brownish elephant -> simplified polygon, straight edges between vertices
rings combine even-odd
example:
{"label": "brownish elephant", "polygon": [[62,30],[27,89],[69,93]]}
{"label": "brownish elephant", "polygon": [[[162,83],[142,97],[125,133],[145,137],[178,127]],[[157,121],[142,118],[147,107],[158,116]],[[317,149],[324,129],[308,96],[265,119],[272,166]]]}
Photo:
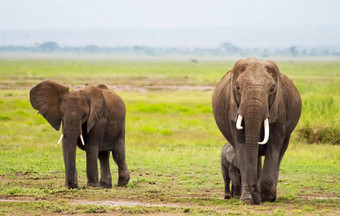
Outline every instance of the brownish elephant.
{"label": "brownish elephant", "polygon": [[[123,101],[115,92],[111,91],[104,85],[95,86],[89,85],[82,89],[77,91],[69,91],[69,87],[50,81],[44,81],[32,88],[30,92],[30,101],[34,109],[37,109],[50,124],[54,129],[59,130],[62,122],[62,144],[66,177],[65,178],[65,186],[69,188],[78,188],[76,165],[76,146],[86,151],[86,159],[87,185],[92,186],[112,187],[109,161],[110,151],[112,152],[113,158],[117,164],[119,173],[118,186],[123,186],[127,184],[130,178],[125,160],[125,119],[126,109]],[[98,157],[100,161],[101,174],[100,183],[98,180],[98,168],[97,163]]]}
{"label": "brownish elephant", "polygon": [[[212,106],[215,119],[218,127],[224,136],[235,149],[238,163],[241,175],[242,187],[240,200],[244,201],[248,203],[258,204],[262,201],[275,201],[277,196],[276,191],[277,186],[280,162],[288,146],[290,135],[297,124],[301,113],[301,99],[299,93],[290,79],[286,76],[281,74],[275,62],[262,60],[251,57],[236,62],[232,70],[227,73],[217,85],[212,98]],[[264,165],[261,164],[261,156],[265,156]]]}

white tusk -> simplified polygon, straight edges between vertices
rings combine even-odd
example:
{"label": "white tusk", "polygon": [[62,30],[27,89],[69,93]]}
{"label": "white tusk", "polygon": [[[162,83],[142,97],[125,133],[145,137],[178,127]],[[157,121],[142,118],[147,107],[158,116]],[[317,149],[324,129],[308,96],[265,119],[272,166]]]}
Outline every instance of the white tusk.
{"label": "white tusk", "polygon": [[83,145],[85,145],[84,140],[82,134],[80,134],[80,138]]}
{"label": "white tusk", "polygon": [[60,143],[61,142],[63,138],[63,134],[62,134],[58,142],[59,145]]}
{"label": "white tusk", "polygon": [[264,122],[264,140],[262,142],[258,142],[258,144],[263,145],[267,143],[269,138],[269,121],[267,117]]}
{"label": "white tusk", "polygon": [[244,128],[241,126],[242,120],[242,116],[240,115],[238,115],[236,124],[236,128],[239,130],[242,130]]}

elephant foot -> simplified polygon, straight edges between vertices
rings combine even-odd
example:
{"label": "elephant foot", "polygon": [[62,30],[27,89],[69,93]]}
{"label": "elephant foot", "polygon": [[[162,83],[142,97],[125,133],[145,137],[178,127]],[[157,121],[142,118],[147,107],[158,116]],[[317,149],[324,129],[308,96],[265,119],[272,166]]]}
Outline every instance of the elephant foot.
{"label": "elephant foot", "polygon": [[260,195],[258,191],[258,188],[257,183],[256,185],[248,186],[242,186],[242,191],[241,196],[239,200],[244,202],[246,204],[259,205],[261,201],[261,199]]}
{"label": "elephant foot", "polygon": [[231,197],[232,197],[230,193],[225,193],[224,198],[225,199],[231,199]]}
{"label": "elephant foot", "polygon": [[277,196],[276,185],[276,184],[271,185],[269,186],[262,183],[261,186],[261,194],[260,192],[262,202],[272,202],[276,201]]}
{"label": "elephant foot", "polygon": [[276,201],[277,195],[276,196],[276,191],[274,192],[262,192],[261,190],[261,198],[262,202],[272,202]]}
{"label": "elephant foot", "polygon": [[261,202],[261,197],[259,192],[259,188],[257,184],[249,186],[250,192],[252,198],[252,202],[251,204],[255,205],[259,205]]}
{"label": "elephant foot", "polygon": [[246,204],[252,204],[252,199],[250,195],[248,196],[250,197],[246,196],[242,196],[238,199],[241,201],[245,203]]}
{"label": "elephant foot", "polygon": [[77,173],[76,169],[75,172],[71,175],[67,175],[67,174],[66,172],[65,181],[65,187],[69,189],[74,189],[78,188]]}
{"label": "elephant foot", "polygon": [[121,176],[123,177],[119,177],[118,182],[118,186],[124,186],[128,184],[130,177],[129,175],[125,177]]}
{"label": "elephant foot", "polygon": [[239,199],[241,195],[241,186],[239,185],[235,186],[234,185],[234,189],[232,195],[233,198]]}
{"label": "elephant foot", "polygon": [[107,188],[112,188],[112,186],[111,182],[106,182],[100,181],[100,187]]}
{"label": "elephant foot", "polygon": [[74,189],[78,188],[78,185],[76,184],[66,184],[65,187],[69,189]]}
{"label": "elephant foot", "polygon": [[94,182],[90,181],[92,182],[88,181],[87,184],[87,186],[94,187],[99,187],[100,186],[98,182]]}
{"label": "elephant foot", "polygon": [[245,203],[246,204],[252,204],[252,198],[250,193],[242,193],[239,199],[241,201]]}

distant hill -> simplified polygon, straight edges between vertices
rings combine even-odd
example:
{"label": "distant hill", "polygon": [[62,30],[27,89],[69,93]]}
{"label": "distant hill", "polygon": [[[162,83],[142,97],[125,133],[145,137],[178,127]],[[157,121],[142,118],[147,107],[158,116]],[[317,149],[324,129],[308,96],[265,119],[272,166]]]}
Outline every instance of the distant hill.
{"label": "distant hill", "polygon": [[340,57],[340,49],[335,47],[322,46],[316,47],[305,47],[291,46],[287,48],[269,48],[271,49],[263,48],[240,48],[229,42],[225,42],[214,48],[188,48],[168,47],[170,48],[162,47],[136,46],[128,47],[130,46],[121,46],[109,47],[92,45],[82,46],[62,46],[53,41],[48,41],[41,44],[37,44],[33,46],[0,46],[0,53],[36,53],[51,54],[49,53],[74,54],[78,55],[85,54],[104,54],[127,55],[165,56],[208,56],[235,56],[243,57],[247,56],[270,57],[279,56],[277,57],[289,56],[293,57],[304,56],[325,56]]}
{"label": "distant hill", "polygon": [[127,28],[103,29],[67,29],[45,30],[0,30],[0,46],[33,46],[49,41],[53,41],[61,46],[76,47],[83,47],[91,45],[101,47],[131,47],[136,46],[169,48],[174,47],[188,49],[200,48],[205,49],[214,49],[226,42],[227,42],[240,49],[251,49],[255,48],[268,49],[278,48],[279,49],[285,49],[293,46],[309,48],[316,47],[338,48],[340,45],[340,26],[327,26],[319,27],[301,26],[295,27],[273,26],[259,29],[255,27],[249,28],[243,28],[235,27],[203,28],[141,28],[137,29]]}

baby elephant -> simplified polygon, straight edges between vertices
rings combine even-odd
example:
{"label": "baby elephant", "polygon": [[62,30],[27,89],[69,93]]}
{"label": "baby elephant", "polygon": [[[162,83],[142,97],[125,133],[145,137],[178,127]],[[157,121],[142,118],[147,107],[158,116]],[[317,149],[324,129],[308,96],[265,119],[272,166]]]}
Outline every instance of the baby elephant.
{"label": "baby elephant", "polygon": [[[89,85],[77,91],[69,91],[69,87],[50,81],[44,81],[32,88],[30,92],[30,101],[34,109],[37,109],[42,116],[48,121],[53,128],[59,131],[62,122],[62,134],[59,143],[62,139],[63,155],[66,175],[65,180],[65,186],[69,188],[78,188],[76,165],[76,148],[77,146],[86,152],[86,171],[88,180],[87,185],[95,187],[100,186],[108,188],[112,187],[109,160],[110,152],[112,152],[113,158],[117,164],[119,173],[118,186],[123,186],[127,184],[130,178],[125,160],[125,119],[126,109],[123,101],[115,92],[111,91],[104,85],[95,86]],[[99,158],[100,164],[101,174],[100,183],[98,180],[98,167],[97,162]]]}
{"label": "baby elephant", "polygon": [[[238,199],[240,197],[241,193],[241,176],[239,170],[236,154],[236,152],[232,145],[228,143],[227,143],[222,147],[221,160],[222,173],[223,177],[225,186],[225,195],[224,199],[229,199],[233,197]],[[230,192],[230,180],[232,181],[231,190]]]}

